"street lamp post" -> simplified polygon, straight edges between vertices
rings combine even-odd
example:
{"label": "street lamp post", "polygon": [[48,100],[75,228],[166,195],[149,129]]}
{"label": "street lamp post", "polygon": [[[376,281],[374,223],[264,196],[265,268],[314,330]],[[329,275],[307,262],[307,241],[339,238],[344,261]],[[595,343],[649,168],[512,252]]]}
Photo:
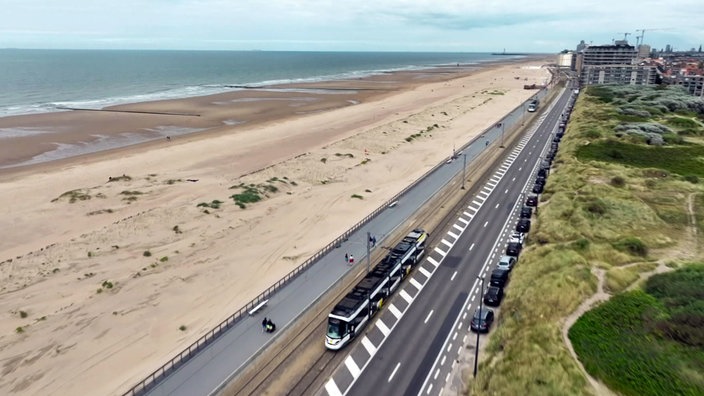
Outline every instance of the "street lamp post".
{"label": "street lamp post", "polygon": [[464,190],[465,188],[465,181],[466,163],[466,153],[463,153],[463,165],[462,180],[462,184],[461,189]]}
{"label": "street lamp post", "polygon": [[371,249],[371,233],[369,232],[367,232],[367,245],[366,243],[367,249],[367,274],[371,273],[370,272],[371,262],[371,253],[370,255]]}
{"label": "street lamp post", "polygon": [[479,320],[476,334],[477,332],[475,351],[475,357],[473,375],[475,379],[477,375],[478,365],[479,343],[480,333],[483,309],[483,297],[484,277],[479,278],[481,282],[480,299]]}

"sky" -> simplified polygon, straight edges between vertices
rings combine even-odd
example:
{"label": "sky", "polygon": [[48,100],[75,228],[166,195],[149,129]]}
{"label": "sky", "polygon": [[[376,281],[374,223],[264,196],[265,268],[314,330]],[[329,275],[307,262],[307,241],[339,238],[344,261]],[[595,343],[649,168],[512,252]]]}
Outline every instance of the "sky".
{"label": "sky", "polygon": [[641,0],[398,0],[67,0],[2,0],[0,10],[0,48],[97,49],[264,50],[331,51],[498,52],[521,52],[554,53],[566,49],[574,49],[581,39],[598,46],[626,37],[634,44],[640,29],[645,31],[645,43],[659,49],[669,44],[680,50],[698,48],[704,41],[704,6],[701,0],[677,0],[663,1]]}

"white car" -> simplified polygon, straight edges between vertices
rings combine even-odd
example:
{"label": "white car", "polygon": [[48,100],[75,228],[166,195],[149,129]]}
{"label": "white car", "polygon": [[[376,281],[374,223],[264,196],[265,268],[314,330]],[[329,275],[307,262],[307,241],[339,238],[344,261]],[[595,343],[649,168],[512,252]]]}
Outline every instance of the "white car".
{"label": "white car", "polygon": [[499,262],[498,267],[500,269],[506,269],[510,271],[514,266],[516,262],[516,257],[505,255],[503,256],[502,256]]}
{"label": "white car", "polygon": [[515,231],[510,235],[509,239],[509,243],[518,243],[522,245],[523,245],[525,238],[525,234],[526,233]]}

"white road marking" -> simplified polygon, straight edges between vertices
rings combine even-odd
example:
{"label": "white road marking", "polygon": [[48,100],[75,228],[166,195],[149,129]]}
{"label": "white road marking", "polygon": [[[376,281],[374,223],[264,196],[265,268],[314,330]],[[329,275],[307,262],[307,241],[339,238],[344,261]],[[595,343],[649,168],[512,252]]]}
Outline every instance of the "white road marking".
{"label": "white road marking", "polygon": [[496,204],[495,208],[498,208],[500,205],[501,204]]}
{"label": "white road marking", "polygon": [[456,234],[451,231],[448,231],[447,234],[452,237],[456,240],[459,238],[459,235]]}
{"label": "white road marking", "polygon": [[483,227],[486,227],[488,225],[488,221],[486,221]]}
{"label": "white road marking", "polygon": [[448,254],[447,253],[441,250],[437,247],[435,247],[434,251],[438,253],[442,256],[444,257]]}
{"label": "white road marking", "polygon": [[431,382],[431,385],[430,383],[427,391],[427,394],[431,394],[430,393],[432,389],[433,385]]}
{"label": "white road marking", "polygon": [[437,369],[436,370],[436,371],[433,378],[435,379],[433,380],[436,380],[439,374],[440,370],[439,368]]}
{"label": "white road marking", "polygon": [[463,228],[459,226],[455,223],[454,225],[453,223],[453,228],[455,228],[459,230],[461,232],[465,231],[464,230]]}
{"label": "white road marking", "polygon": [[449,352],[452,346],[452,343],[448,344],[448,346],[446,352]]}
{"label": "white road marking", "polygon": [[423,286],[414,278],[411,278],[409,281],[412,285],[416,287],[419,291],[421,290]]}
{"label": "white road marking", "polygon": [[389,377],[387,382],[391,382],[391,381],[396,373],[400,366],[400,362],[399,361],[393,371]]}
{"label": "white road marking", "polygon": [[[465,224],[466,225],[470,224],[468,223],[470,222],[466,220],[461,217],[459,217],[458,220],[459,221]],[[471,218],[472,216],[470,215],[466,212],[464,212],[465,215]]]}
{"label": "white road marking", "polygon": [[379,319],[378,321],[377,319],[376,325],[385,337],[389,335],[390,333],[390,329]]}
{"label": "white road marking", "polygon": [[443,356],[440,363],[441,366],[444,365],[446,358],[446,356]]}
{"label": "white road marking", "polygon": [[438,262],[434,259],[432,257],[428,256],[427,259],[427,261],[437,268],[439,266],[439,262]]}
{"label": "white road marking", "polygon": [[420,273],[421,273],[428,278],[432,277],[431,276],[431,273],[421,266],[418,269]]}
{"label": "white road marking", "polygon": [[342,396],[342,393],[335,383],[334,379],[331,378],[325,385],[325,388],[328,393],[328,395],[333,396]]}
{"label": "white road marking", "polygon": [[442,239],[441,242],[442,243],[449,247],[451,249],[453,246],[454,245],[445,239]]}
{"label": "white road marking", "polygon": [[475,245],[475,243],[472,243],[469,248],[468,250],[471,251],[472,251],[472,250]]}
{"label": "white road marking", "polygon": [[368,338],[367,336],[364,336],[361,341],[362,344],[370,355],[374,356],[377,349],[373,344]]}
{"label": "white road marking", "polygon": [[452,276],[451,279],[451,281],[453,281],[457,274],[457,271],[455,271]]}
{"label": "white road marking", "polygon": [[345,360],[345,364],[348,369],[352,375],[355,379],[358,377],[361,372],[360,368],[356,364],[351,356],[349,354]]}
{"label": "white road marking", "polygon": [[428,324],[427,323],[432,315],[434,311],[432,309],[428,314],[424,321],[424,324]]}
{"label": "white road marking", "polygon": [[412,303],[413,299],[405,290],[406,289],[402,289],[399,293],[400,296],[406,300],[409,304]]}
{"label": "white road marking", "polygon": [[390,311],[397,319],[400,319],[403,315],[403,314],[395,305],[391,304],[388,307]]}

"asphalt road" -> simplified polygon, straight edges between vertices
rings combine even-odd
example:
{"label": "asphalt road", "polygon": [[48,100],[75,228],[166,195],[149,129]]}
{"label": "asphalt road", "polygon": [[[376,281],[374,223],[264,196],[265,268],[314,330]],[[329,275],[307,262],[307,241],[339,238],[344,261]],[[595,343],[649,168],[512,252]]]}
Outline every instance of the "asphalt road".
{"label": "asphalt road", "polygon": [[[479,277],[485,277],[485,287],[488,287],[488,275],[503,253],[508,236],[513,230],[526,192],[532,188],[536,170],[545,147],[549,147],[552,136],[572,92],[566,90],[553,105],[552,110],[541,115],[542,122],[507,153],[505,161],[495,171],[457,222],[447,230],[446,236],[423,262],[410,281],[394,297],[380,317],[369,326],[365,337],[354,349],[319,394],[331,394],[363,395],[378,394],[389,395],[438,394],[445,385],[454,362],[467,345],[474,345],[476,335],[468,333],[469,323],[481,297]],[[507,289],[510,294],[510,282]]]}
{"label": "asphalt road", "polygon": [[[377,247],[394,242],[384,240],[399,227],[403,227],[408,219],[447,184],[461,173],[464,166],[470,167],[474,159],[487,147],[487,143],[500,142],[511,127],[525,121],[524,107],[520,106],[500,120],[501,125],[490,128],[480,137],[472,141],[455,160],[442,165],[399,198],[397,206],[387,208],[352,235],[336,249],[322,258],[280,291],[273,295],[265,308],[239,322],[218,338],[208,343],[193,357],[169,371],[167,375],[137,394],[181,396],[208,395],[217,393],[244,367],[273,342],[275,338],[291,324],[351,270],[344,260],[345,253],[353,254],[358,265],[365,265],[367,231],[378,237]],[[275,322],[279,330],[274,334],[264,334],[261,329],[261,319],[268,316]],[[320,341],[324,342],[324,334],[320,334]],[[452,148],[448,148],[448,157],[452,152]],[[546,94],[541,90],[540,97]]]}

